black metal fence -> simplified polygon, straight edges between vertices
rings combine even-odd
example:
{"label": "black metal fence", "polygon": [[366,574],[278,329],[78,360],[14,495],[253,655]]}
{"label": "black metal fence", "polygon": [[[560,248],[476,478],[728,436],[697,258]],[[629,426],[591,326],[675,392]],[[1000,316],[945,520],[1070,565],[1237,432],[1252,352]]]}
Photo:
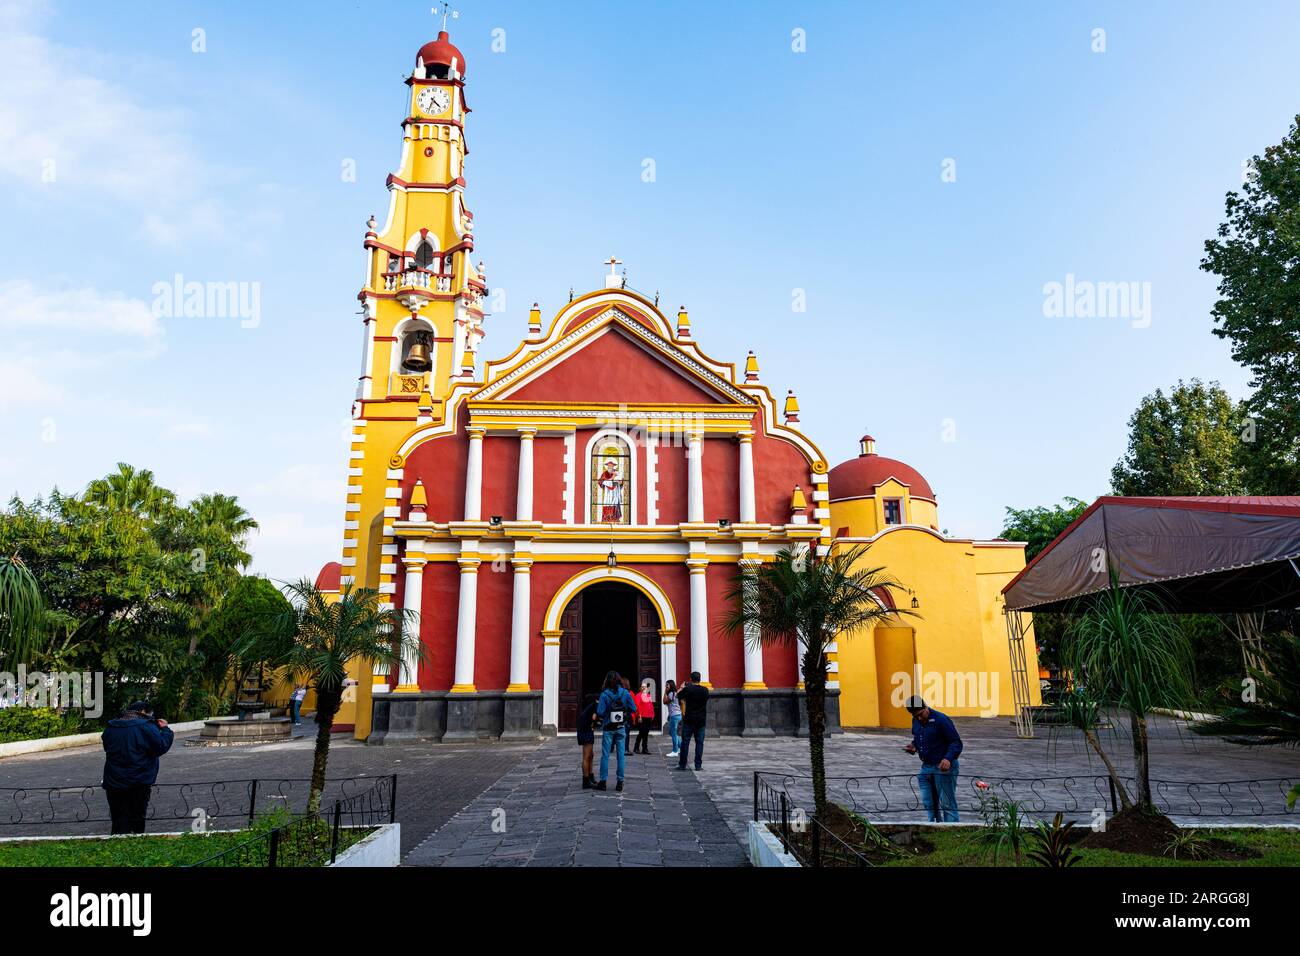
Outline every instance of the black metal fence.
{"label": "black metal fence", "polygon": [[196,867],[262,867],[271,868],[317,866],[334,863],[343,845],[343,832],[395,822],[397,776],[388,777],[370,778],[375,786],[344,799],[337,799],[330,805],[323,804],[320,812],[303,814],[281,825],[252,834],[247,840],[192,865]]}
{"label": "black metal fence", "polygon": [[[250,826],[258,817],[281,810],[295,817],[305,814],[310,792],[309,778],[258,779],[154,785],[146,818],[146,829],[150,832],[189,830],[198,827],[209,830],[236,829]],[[106,797],[99,785],[48,788],[0,787],[0,835],[91,835],[109,832],[110,819]],[[343,813],[370,818],[394,811],[397,775],[377,777],[353,777],[327,781],[320,806],[344,805]]]}
{"label": "black metal fence", "polygon": [[[1060,811],[1066,819],[1087,820],[1098,809],[1111,816],[1121,809],[1120,797],[1108,774],[1025,777],[990,776],[961,772],[951,799],[940,792],[923,793],[916,774],[827,777],[828,799],[874,821],[918,822],[931,818],[930,807],[935,805],[978,820],[989,797],[1018,803],[1024,812],[1049,817]],[[1295,808],[1287,806],[1287,793],[1300,780],[1300,776],[1220,781],[1193,781],[1151,780],[1153,802],[1159,810],[1174,819],[1234,821],[1240,819],[1280,821],[1297,818]],[[757,795],[760,783],[777,793],[784,793],[792,805],[813,806],[811,776],[757,771],[755,787]],[[1130,795],[1136,790],[1133,778],[1123,777],[1123,782]],[[759,800],[756,796],[755,813],[760,811]]]}
{"label": "black metal fence", "polygon": [[817,868],[825,866],[850,866],[865,867],[873,865],[867,857],[840,839],[804,808],[795,804],[784,790],[779,790],[770,785],[762,772],[754,772],[754,821],[772,824],[785,852],[794,856],[802,865]]}

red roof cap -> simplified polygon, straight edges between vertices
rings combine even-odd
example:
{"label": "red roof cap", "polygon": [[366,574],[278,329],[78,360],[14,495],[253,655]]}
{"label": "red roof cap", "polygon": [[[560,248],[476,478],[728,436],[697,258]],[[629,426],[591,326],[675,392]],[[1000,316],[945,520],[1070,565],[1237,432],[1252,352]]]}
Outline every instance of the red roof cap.
{"label": "red roof cap", "polygon": [[436,40],[428,42],[421,47],[417,55],[417,66],[421,59],[426,67],[434,63],[451,68],[454,58],[456,70],[463,76],[466,72],[466,61],[460,50],[450,42],[448,31],[441,31]]}

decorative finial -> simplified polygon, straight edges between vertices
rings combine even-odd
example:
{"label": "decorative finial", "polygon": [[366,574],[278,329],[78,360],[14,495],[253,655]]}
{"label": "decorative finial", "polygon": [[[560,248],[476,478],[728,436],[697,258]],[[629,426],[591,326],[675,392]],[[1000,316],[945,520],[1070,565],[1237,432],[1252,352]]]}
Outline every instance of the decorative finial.
{"label": "decorative finial", "polygon": [[367,227],[370,232],[375,232],[377,225],[377,221],[376,217],[372,214],[367,221]]}
{"label": "decorative finial", "polygon": [[745,366],[745,382],[758,382],[759,378],[759,366],[754,352],[750,350],[747,356]]}
{"label": "decorative finial", "polygon": [[568,301],[571,303],[574,298],[574,289],[571,285],[569,292],[569,297]]}
{"label": "decorative finial", "polygon": [[659,291],[656,289],[654,297],[654,306],[657,308],[659,304]]}
{"label": "decorative finial", "polygon": [[786,425],[798,429],[799,427],[799,407],[797,398],[792,390],[789,390],[784,404],[784,420]]}
{"label": "decorative finial", "polygon": [[449,3],[444,2],[440,4],[441,10],[437,7],[433,7],[431,11],[436,17],[440,15],[442,19],[441,26],[442,33],[447,31],[447,18],[457,19],[459,15],[458,11],[452,10]]}

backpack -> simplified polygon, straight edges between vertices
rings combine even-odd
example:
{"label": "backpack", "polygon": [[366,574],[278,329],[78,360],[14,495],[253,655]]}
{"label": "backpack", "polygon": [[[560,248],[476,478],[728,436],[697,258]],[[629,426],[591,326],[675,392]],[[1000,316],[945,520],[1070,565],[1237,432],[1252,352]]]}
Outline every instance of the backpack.
{"label": "backpack", "polygon": [[620,691],[615,695],[606,712],[604,725],[606,729],[615,729],[625,726],[627,722],[627,708],[625,704],[623,695]]}

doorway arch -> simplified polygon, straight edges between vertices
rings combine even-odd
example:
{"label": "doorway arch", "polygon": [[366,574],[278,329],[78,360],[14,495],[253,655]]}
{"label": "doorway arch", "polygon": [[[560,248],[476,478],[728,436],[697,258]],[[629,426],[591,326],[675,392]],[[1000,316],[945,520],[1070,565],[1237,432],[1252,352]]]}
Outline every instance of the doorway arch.
{"label": "doorway arch", "polygon": [[617,670],[636,685],[643,677],[651,680],[656,701],[656,727],[662,720],[658,699],[664,678],[675,678],[676,617],[665,593],[656,582],[640,572],[625,568],[592,567],[574,575],[554,593],[544,618],[544,650],[543,723],[562,733],[576,729],[576,719],[584,694],[597,692],[606,670]]}

